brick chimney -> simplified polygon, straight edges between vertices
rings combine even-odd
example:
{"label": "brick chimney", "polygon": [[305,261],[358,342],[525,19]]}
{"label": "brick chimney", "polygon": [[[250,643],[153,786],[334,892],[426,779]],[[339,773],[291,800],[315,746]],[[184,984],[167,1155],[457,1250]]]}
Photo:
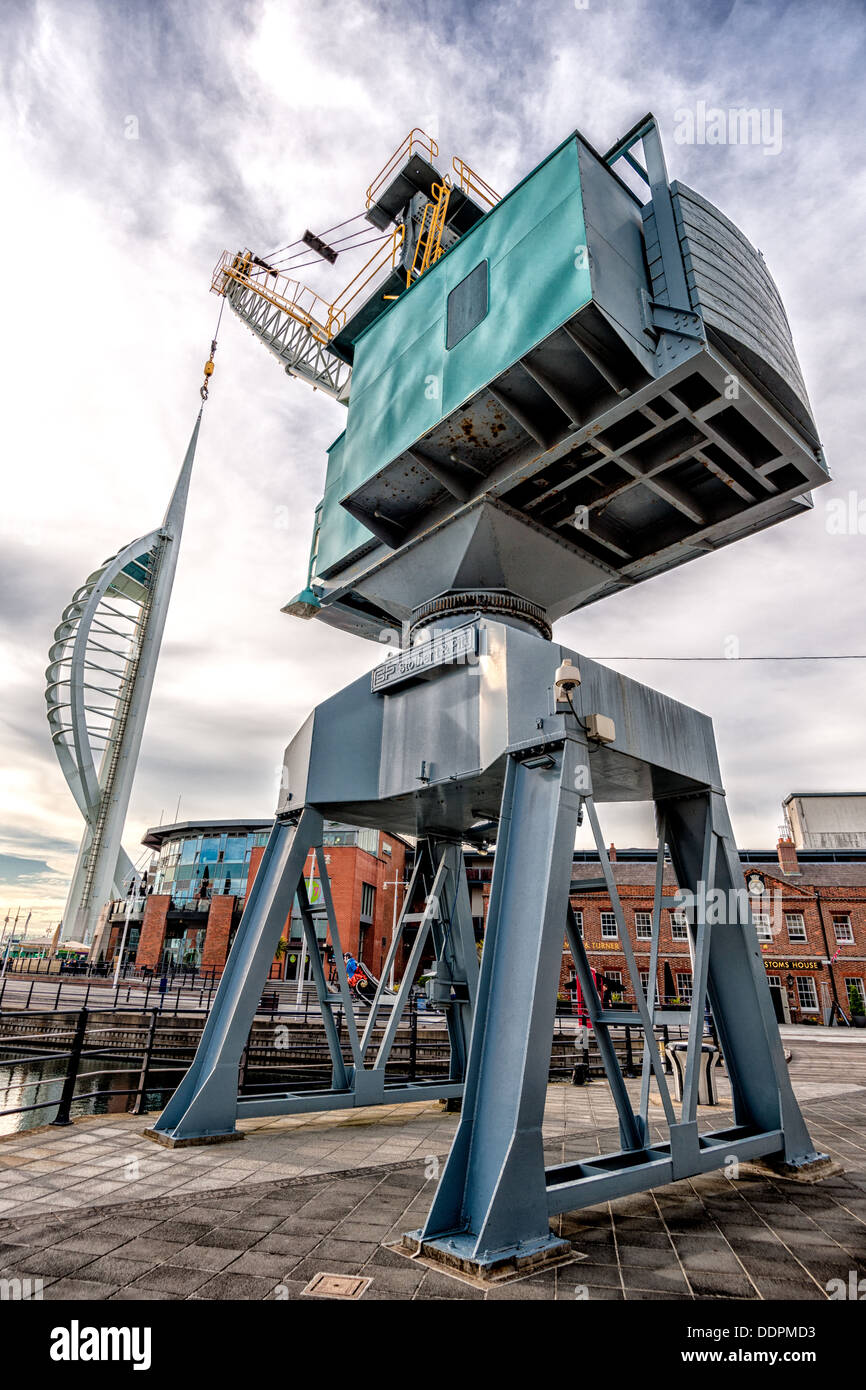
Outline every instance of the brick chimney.
{"label": "brick chimney", "polygon": [[615,862],[617,857],[615,844],[611,843],[609,847],[608,856],[610,862]]}
{"label": "brick chimney", "polygon": [[788,876],[799,876],[800,872],[797,854],[793,840],[789,837],[784,836],[779,838],[777,848],[779,863],[782,873]]}

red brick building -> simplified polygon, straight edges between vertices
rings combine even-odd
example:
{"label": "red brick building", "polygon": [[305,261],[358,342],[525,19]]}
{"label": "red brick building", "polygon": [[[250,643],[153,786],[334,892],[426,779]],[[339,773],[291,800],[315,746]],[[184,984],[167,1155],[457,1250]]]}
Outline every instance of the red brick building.
{"label": "red brick building", "polygon": [[[781,1022],[826,1022],[834,1002],[850,1017],[852,995],[866,1001],[866,852],[798,851],[787,837],[772,851],[741,851],[744,885],[751,903],[777,1016]],[[599,879],[599,858],[593,850],[575,852],[571,897],[590,965],[604,974],[615,995],[619,983],[626,1003],[633,998],[616,920],[608,895],[594,891],[581,892],[581,880]],[[649,978],[655,850],[611,850],[612,869],[633,949],[645,988]],[[692,966],[687,918],[681,910],[662,909],[656,998],[661,1002],[690,1001]],[[467,860],[470,892],[486,919],[493,856],[470,855]],[[566,992],[573,973],[571,954],[566,942],[561,973],[561,991]],[[678,887],[671,865],[665,865],[664,896],[674,896]]]}
{"label": "red brick building", "polygon": [[[777,1016],[784,1022],[827,1022],[834,1005],[850,1016],[852,998],[866,1000],[866,848],[798,848],[786,834],[772,851],[740,851],[744,889],[751,903]],[[143,842],[155,851],[144,896],[134,901],[124,958],[157,973],[181,964],[221,972],[266,845],[271,821],[186,823],[149,830]],[[398,835],[327,822],[323,845],[343,947],[379,976],[402,903],[413,847]],[[596,851],[575,851],[571,897],[590,963],[628,1003],[631,989],[616,920],[606,894],[581,890],[581,881],[600,877]],[[648,981],[656,850],[611,848],[612,868],[639,970]],[[692,964],[687,921],[681,910],[663,908],[656,998],[666,1002],[690,1000]],[[471,909],[479,937],[486,921],[494,854],[466,850]],[[285,946],[273,963],[272,978],[296,979],[302,962],[300,920],[294,915],[283,931]],[[111,903],[91,955],[112,962],[120,945],[126,902]],[[321,902],[318,874],[310,854],[305,871],[314,908]],[[322,957],[330,945],[324,915],[315,914]],[[567,945],[560,975],[564,992],[574,971]],[[671,865],[665,866],[664,895],[671,898],[678,889]],[[409,928],[395,970],[401,977],[413,934]]]}
{"label": "red brick building", "polygon": [[[155,852],[140,896],[133,899],[123,961],[157,973],[182,966],[220,973],[223,969],[273,823],[267,820],[189,822],[151,829],[142,842]],[[399,836],[326,822],[324,848],[342,945],[378,976],[390,941],[395,911],[400,914],[411,846]],[[109,904],[92,950],[92,958],[113,962],[120,948],[126,914],[126,899]],[[296,914],[287,923],[283,934],[287,945],[275,960],[271,978],[296,978],[301,962],[301,920]],[[308,887],[314,908],[322,899],[312,853],[306,864]],[[317,930],[323,957],[330,943],[323,918],[316,914]]]}
{"label": "red brick building", "polygon": [[[381,831],[329,825],[324,834],[324,854],[343,951],[352,954],[378,979],[385,961],[395,919],[400,914],[407,877],[407,856],[413,852],[411,846],[399,836]],[[300,916],[296,913],[287,922],[282,935],[288,945],[271,974],[295,980],[300,963],[302,936]],[[322,903],[315,854],[311,851],[304,867],[311,904],[315,908]],[[323,917],[316,915],[317,932],[323,949],[332,944]],[[249,879],[251,887],[264,851],[260,848],[253,851]]]}

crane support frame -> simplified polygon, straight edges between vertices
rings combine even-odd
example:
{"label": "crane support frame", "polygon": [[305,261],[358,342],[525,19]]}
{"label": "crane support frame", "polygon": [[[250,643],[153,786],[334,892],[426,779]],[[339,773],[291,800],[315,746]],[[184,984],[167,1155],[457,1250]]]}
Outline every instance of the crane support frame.
{"label": "crane support frame", "polygon": [[[541,637],[524,622],[461,617],[445,620],[427,660],[392,658],[318,707],[287,748],[280,813],[192,1068],[156,1125],[154,1137],[171,1144],[232,1137],[239,1117],[418,1099],[418,1085],[388,1089],[366,1064],[366,1038],[351,1035],[352,1067],[334,1053],[334,1082],[328,1094],[237,1098],[238,1062],[291,900],[298,893],[306,932],[311,931],[302,874],[308,850],[321,842],[322,816],[421,835],[434,875],[424,913],[438,921],[437,966],[454,985],[465,969],[464,1004],[452,1037],[452,1077],[429,1094],[464,1098],[460,1125],[425,1225],[405,1238],[409,1248],[484,1276],[515,1263],[563,1258],[563,1242],[549,1230],[552,1215],[719,1168],[731,1158],[768,1158],[798,1170],[827,1162],[813,1146],[791,1089],[750,908],[743,913],[741,873],[724,797],[709,718]],[[656,1005],[639,978],[597,812],[599,802],[648,799],[656,803],[661,867],[667,845],[680,886],[698,903],[690,929],[695,961],[683,1101],[677,1114],[655,1042]],[[545,1169],[542,1126],[563,939],[566,930],[619,1114],[622,1150]],[[634,1012],[602,1008],[569,907],[572,853],[580,809],[587,815],[599,850],[603,880],[617,917],[636,1005]],[[498,821],[497,850],[480,978],[476,989],[461,845],[481,820]],[[734,1124],[714,1133],[699,1132],[697,1105],[705,1000],[712,1009],[731,1084]],[[645,1035],[640,1099],[635,1109],[619,1068],[609,1031],[627,1023]],[[573,709],[556,704],[556,669],[567,656],[582,674]],[[601,744],[586,734],[589,715],[600,710],[614,721],[614,737]],[[713,889],[734,908],[713,920],[703,906]],[[400,990],[405,998],[421,958],[420,930]],[[657,952],[664,872],[658,871],[653,927]],[[327,888],[325,903],[338,956],[339,934]],[[460,949],[458,964],[448,954],[444,921]],[[458,888],[443,909],[442,890],[449,875]],[[658,1123],[649,1111],[653,1086],[662,1104]],[[468,1055],[460,1053],[472,1015]],[[663,1115],[668,1138],[655,1132]]]}

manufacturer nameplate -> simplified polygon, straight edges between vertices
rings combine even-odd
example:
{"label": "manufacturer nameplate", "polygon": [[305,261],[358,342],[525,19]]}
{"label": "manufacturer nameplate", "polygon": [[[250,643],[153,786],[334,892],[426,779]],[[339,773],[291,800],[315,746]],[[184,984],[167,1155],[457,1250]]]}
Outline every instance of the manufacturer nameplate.
{"label": "manufacturer nameplate", "polygon": [[473,625],[444,630],[408,649],[402,650],[375,668],[371,675],[371,693],[380,693],[413,680],[427,679],[443,667],[473,661],[476,655],[477,628]]}

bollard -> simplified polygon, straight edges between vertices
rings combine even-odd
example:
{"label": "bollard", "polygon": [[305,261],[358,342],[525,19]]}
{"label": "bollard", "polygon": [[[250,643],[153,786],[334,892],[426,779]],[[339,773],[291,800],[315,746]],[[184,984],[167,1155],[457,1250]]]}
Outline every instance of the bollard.
{"label": "bollard", "polygon": [[591,1079],[590,1072],[590,1059],[588,1041],[588,1029],[586,1024],[581,1024],[578,1029],[577,1040],[577,1045],[581,1052],[581,1061],[575,1064],[572,1074],[571,1081],[572,1085],[577,1086],[589,1084]]}
{"label": "bollard", "polygon": [[[718,1049],[708,1044],[702,1044],[698,1078],[698,1105],[716,1106],[718,1102],[715,1080],[715,1072],[721,1055]],[[674,1099],[679,1102],[683,1100],[684,1071],[688,1044],[680,1042],[672,1044],[668,1050],[673,1060],[673,1083]]]}
{"label": "bollard", "polygon": [[626,1053],[625,1064],[625,1076],[629,1078],[634,1078],[637,1074],[636,1069],[635,1071],[631,1034],[631,1028],[626,1024],[625,1031],[625,1047]]}

